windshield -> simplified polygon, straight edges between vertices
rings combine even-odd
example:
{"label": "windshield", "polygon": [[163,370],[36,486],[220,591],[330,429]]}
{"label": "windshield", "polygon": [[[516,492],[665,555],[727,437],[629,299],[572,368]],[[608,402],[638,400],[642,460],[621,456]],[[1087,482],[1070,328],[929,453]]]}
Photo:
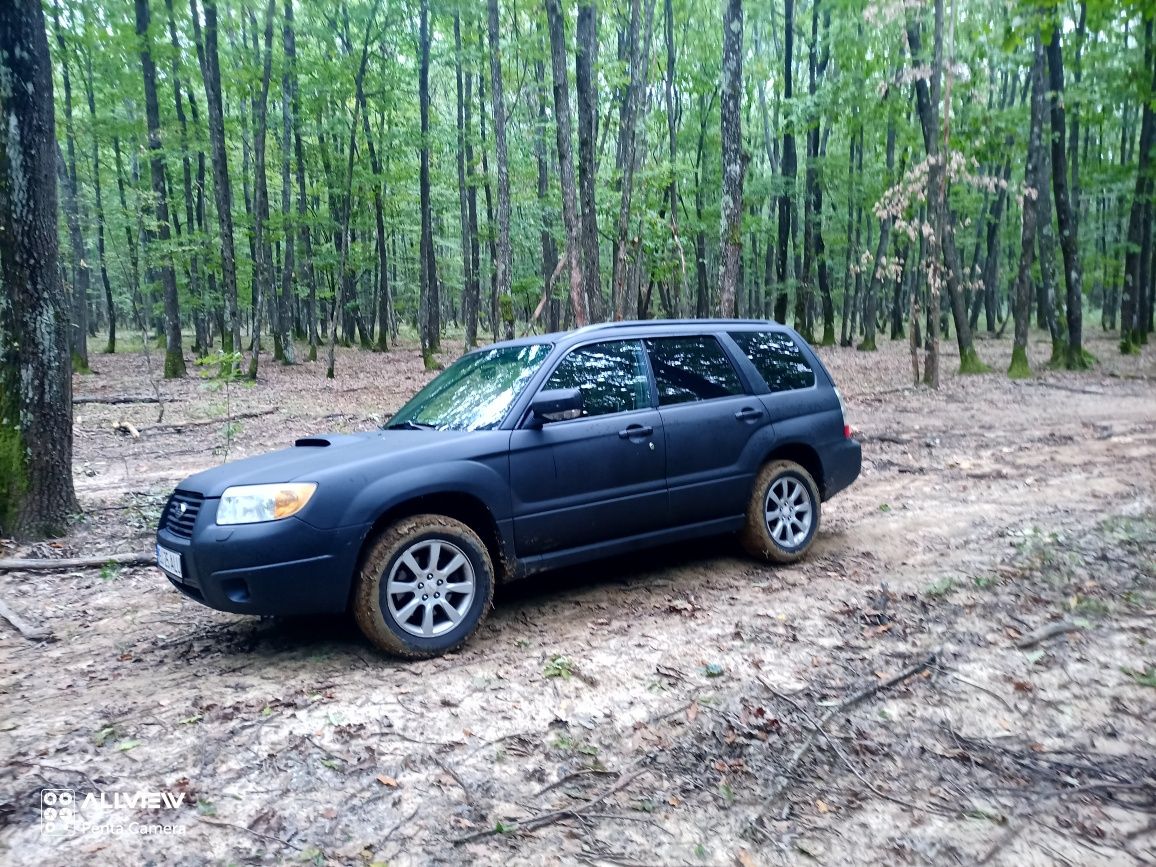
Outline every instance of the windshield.
{"label": "windshield", "polygon": [[488,349],[472,353],[461,358],[427,385],[395,414],[385,427],[395,429],[482,430],[494,428],[500,423],[529,380],[540,367],[552,349],[552,344],[544,343]]}

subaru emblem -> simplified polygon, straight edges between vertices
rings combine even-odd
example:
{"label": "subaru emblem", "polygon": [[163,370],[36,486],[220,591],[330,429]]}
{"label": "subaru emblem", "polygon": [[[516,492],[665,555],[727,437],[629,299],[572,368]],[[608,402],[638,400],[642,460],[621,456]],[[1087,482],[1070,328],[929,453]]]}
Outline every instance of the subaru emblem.
{"label": "subaru emblem", "polygon": [[179,504],[179,510],[181,514],[185,513],[187,509],[187,505],[183,502]]}

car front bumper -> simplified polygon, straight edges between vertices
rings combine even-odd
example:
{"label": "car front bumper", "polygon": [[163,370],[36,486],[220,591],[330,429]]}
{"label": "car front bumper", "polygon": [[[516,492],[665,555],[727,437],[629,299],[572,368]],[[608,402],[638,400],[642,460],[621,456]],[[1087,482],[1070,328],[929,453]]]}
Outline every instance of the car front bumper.
{"label": "car front bumper", "polygon": [[367,528],[358,526],[327,530],[318,529],[295,517],[258,524],[219,526],[214,521],[219,500],[206,499],[188,538],[173,532],[167,525],[157,530],[156,544],[180,556],[180,575],[161,569],[176,589],[191,598],[217,610],[250,615],[299,615],[343,612],[347,608],[358,555]]}

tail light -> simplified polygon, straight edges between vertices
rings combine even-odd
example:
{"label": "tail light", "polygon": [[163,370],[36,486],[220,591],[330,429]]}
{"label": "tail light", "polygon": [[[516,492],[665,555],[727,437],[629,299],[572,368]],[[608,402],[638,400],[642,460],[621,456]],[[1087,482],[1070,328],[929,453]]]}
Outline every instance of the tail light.
{"label": "tail light", "polygon": [[841,415],[844,421],[843,430],[844,439],[851,439],[854,435],[854,431],[852,427],[846,423],[846,416],[845,405],[841,393],[837,387],[833,389],[838,401]]}

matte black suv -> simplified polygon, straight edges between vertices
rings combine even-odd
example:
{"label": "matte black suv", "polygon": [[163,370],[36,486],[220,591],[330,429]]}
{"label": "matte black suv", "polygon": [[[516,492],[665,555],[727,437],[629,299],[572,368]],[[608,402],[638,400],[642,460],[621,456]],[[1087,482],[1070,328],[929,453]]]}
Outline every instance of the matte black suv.
{"label": "matte black suv", "polygon": [[611,323],[491,345],[465,355],[422,389],[379,431],[298,439],[294,447],[210,469],[183,480],[163,512],[157,535],[157,563],[181,592],[216,609],[263,616],[352,611],[365,635],[382,650],[413,658],[434,656],[461,645],[479,626],[491,605],[495,582],[651,545],[735,531],[750,554],[777,563],[793,562],[809,549],[819,525],[821,503],[857,479],[862,451],[845,423],[841,400],[820,360],[793,330],[773,323],[740,319]]}

